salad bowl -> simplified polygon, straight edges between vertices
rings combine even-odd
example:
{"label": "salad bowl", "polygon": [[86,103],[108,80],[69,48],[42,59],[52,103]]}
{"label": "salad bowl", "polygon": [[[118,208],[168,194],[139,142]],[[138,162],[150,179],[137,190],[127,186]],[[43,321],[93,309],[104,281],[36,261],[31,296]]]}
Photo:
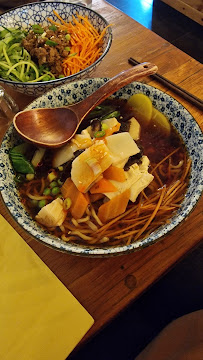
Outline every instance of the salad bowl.
{"label": "salad bowl", "polygon": [[[108,22],[98,13],[93,10],[81,5],[67,2],[47,1],[43,2],[35,2],[16,7],[9,10],[0,15],[0,30],[11,29],[29,29],[32,25],[37,26],[48,26],[52,24],[48,20],[48,18],[60,24],[59,20],[53,11],[54,11],[67,23],[72,21],[73,17],[77,15],[88,18],[88,20],[99,33],[99,34],[108,26]],[[3,78],[0,70],[0,82],[10,87],[16,91],[31,96],[38,96],[55,87],[73,81],[83,78],[92,73],[105,57],[111,47],[112,39],[112,32],[111,27],[108,27],[105,32],[103,39],[102,50],[102,54],[92,64],[81,70],[71,75],[45,81],[28,82],[16,81]],[[0,40],[0,50],[3,43]]]}

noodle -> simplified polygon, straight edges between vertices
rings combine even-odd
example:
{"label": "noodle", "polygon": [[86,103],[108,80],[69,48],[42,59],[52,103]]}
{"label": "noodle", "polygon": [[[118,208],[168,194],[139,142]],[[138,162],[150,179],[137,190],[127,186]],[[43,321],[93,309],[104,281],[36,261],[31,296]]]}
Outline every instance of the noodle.
{"label": "noodle", "polygon": [[[187,158],[185,150],[180,141],[174,136],[174,142],[168,147],[169,139],[164,148],[160,149],[157,156],[150,153],[150,145],[146,150],[142,143],[140,145],[146,152],[146,156],[151,156],[149,171],[154,177],[150,184],[141,191],[134,203],[129,201],[126,211],[114,218],[110,218],[107,222],[101,221],[98,215],[98,208],[104,203],[105,195],[93,197],[101,193],[95,194],[83,194],[83,198],[87,195],[88,201],[82,217],[72,215],[68,208],[65,220],[61,226],[53,228],[51,231],[54,235],[59,237],[64,241],[69,241],[85,243],[91,245],[95,244],[99,245],[104,243],[108,246],[127,245],[144,238],[165,224],[170,223],[170,219],[180,207],[185,195],[191,166],[191,160]],[[30,200],[50,200],[50,195],[44,195],[47,185],[47,178],[40,173],[40,179],[35,179],[23,184],[20,189],[20,193],[24,203],[29,208]],[[163,144],[163,138],[159,143]],[[78,206],[81,207],[81,199]],[[146,139],[146,145],[149,139]],[[53,173],[56,170],[52,169]],[[70,198],[71,202],[74,201]]]}
{"label": "noodle", "polygon": [[179,148],[176,149],[171,153],[168,155],[157,164],[153,169],[151,173],[153,173],[156,169],[157,168],[164,162],[174,154],[181,149]]}

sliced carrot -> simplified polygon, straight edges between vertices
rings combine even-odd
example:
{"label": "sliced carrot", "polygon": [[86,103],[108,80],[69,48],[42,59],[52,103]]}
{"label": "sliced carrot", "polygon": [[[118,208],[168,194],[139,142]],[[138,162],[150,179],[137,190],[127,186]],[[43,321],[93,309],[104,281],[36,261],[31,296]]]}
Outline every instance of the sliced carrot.
{"label": "sliced carrot", "polygon": [[72,204],[70,208],[71,214],[75,220],[80,219],[84,214],[86,210],[88,205],[88,201],[85,195],[82,193],[78,191],[78,196],[77,194],[76,198]]}
{"label": "sliced carrot", "polygon": [[119,181],[119,182],[123,182],[127,179],[126,178],[125,172],[123,168],[119,168],[115,166],[111,165],[108,169],[104,171],[103,175],[105,179]]}
{"label": "sliced carrot", "polygon": [[90,197],[89,193],[84,193],[84,195],[88,203],[89,205],[91,201],[90,202]]}
{"label": "sliced carrot", "polygon": [[90,202],[93,203],[103,198],[104,198],[104,194],[96,193],[98,194],[90,194]]}
{"label": "sliced carrot", "polygon": [[70,177],[69,178],[68,177],[62,186],[61,189],[61,193],[64,198],[65,198],[69,197],[73,203],[75,197],[77,196],[78,190],[77,188],[73,182]]}
{"label": "sliced carrot", "polygon": [[121,124],[118,122],[116,125],[111,128],[107,128],[109,129],[105,130],[106,134],[105,136],[109,136],[113,134],[115,132],[119,131]]}
{"label": "sliced carrot", "polygon": [[104,223],[116,217],[125,212],[130,196],[130,189],[127,189],[126,191],[114,197],[114,198],[103,204],[99,207],[98,214],[99,219]]}
{"label": "sliced carrot", "polygon": [[93,194],[104,193],[109,192],[113,192],[117,191],[117,188],[108,180],[104,178],[101,178],[100,180],[93,185],[90,189],[90,193]]}
{"label": "sliced carrot", "polygon": [[84,214],[88,205],[90,202],[89,195],[87,194],[82,194],[77,188],[71,179],[72,178],[67,178],[61,188],[61,193],[64,198],[70,198],[71,200],[71,204],[70,211],[72,216],[76,219],[77,219],[81,218]]}

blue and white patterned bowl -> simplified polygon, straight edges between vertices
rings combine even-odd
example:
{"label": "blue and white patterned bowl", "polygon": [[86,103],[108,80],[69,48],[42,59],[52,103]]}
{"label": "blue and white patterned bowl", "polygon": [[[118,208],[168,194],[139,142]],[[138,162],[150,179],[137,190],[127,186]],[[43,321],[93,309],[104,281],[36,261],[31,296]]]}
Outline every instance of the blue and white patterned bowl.
{"label": "blue and white patterned bowl", "polygon": [[[33,24],[41,24],[45,26],[50,24],[47,19],[49,17],[55,21],[59,22],[53,12],[54,9],[64,20],[68,22],[72,20],[72,15],[78,15],[87,16],[92,25],[100,32],[108,25],[108,22],[98,13],[84,6],[76,4],[61,2],[51,2],[47,1],[47,2],[32,3],[17,7],[6,12],[0,15],[0,25],[9,28],[15,27],[26,28]],[[105,35],[103,39],[103,52],[99,59],[97,60],[91,65],[85,69],[73,75],[58,79],[49,81],[32,83],[24,83],[7,80],[0,78],[0,82],[1,82],[11,87],[15,90],[24,94],[34,96],[38,96],[55,87],[60,85],[86,77],[95,70],[95,69],[102,61],[110,49],[112,41],[112,32],[111,27],[108,27]]]}
{"label": "blue and white patterned bowl", "polygon": [[[113,97],[128,99],[133,93],[145,93],[152,101],[154,106],[166,115],[170,121],[176,128],[187,147],[188,153],[192,161],[192,169],[189,184],[185,198],[179,210],[171,219],[170,223],[164,225],[147,237],[129,245],[124,246],[104,247],[77,245],[65,242],[51,235],[40,227],[37,223],[33,221],[21,203],[18,194],[13,178],[14,174],[12,167],[10,163],[8,153],[11,148],[20,141],[12,125],[7,132],[3,140],[0,150],[0,190],[4,201],[7,207],[14,218],[22,227],[38,240],[54,248],[71,254],[83,256],[111,256],[125,254],[135,251],[150,245],[159,240],[183,221],[193,209],[201,195],[203,188],[203,162],[202,158],[203,148],[203,136],[200,128],[192,116],[183,106],[170,96],[155,88],[139,82],[134,82],[115,93]],[[82,80],[53,89],[30,104],[28,108],[54,107],[67,105],[82,100],[102,85],[108,79],[104,78],[95,78],[91,79]]]}

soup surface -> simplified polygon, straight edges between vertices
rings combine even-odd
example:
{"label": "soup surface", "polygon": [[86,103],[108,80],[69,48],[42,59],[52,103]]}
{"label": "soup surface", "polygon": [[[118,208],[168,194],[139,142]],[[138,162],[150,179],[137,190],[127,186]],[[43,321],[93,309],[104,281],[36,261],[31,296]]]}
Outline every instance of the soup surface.
{"label": "soup surface", "polygon": [[104,244],[110,246],[118,244],[128,244],[146,236],[169,221],[174,213],[178,210],[186,192],[191,162],[188,158],[186,150],[177,132],[163,115],[149,105],[150,111],[146,114],[127,100],[116,100],[110,98],[91,112],[71,142],[57,150],[36,149],[33,145],[23,143],[10,151],[10,158],[16,173],[15,179],[18,184],[19,192],[22,201],[33,218],[53,234],[65,241],[82,242],[93,244]]}

